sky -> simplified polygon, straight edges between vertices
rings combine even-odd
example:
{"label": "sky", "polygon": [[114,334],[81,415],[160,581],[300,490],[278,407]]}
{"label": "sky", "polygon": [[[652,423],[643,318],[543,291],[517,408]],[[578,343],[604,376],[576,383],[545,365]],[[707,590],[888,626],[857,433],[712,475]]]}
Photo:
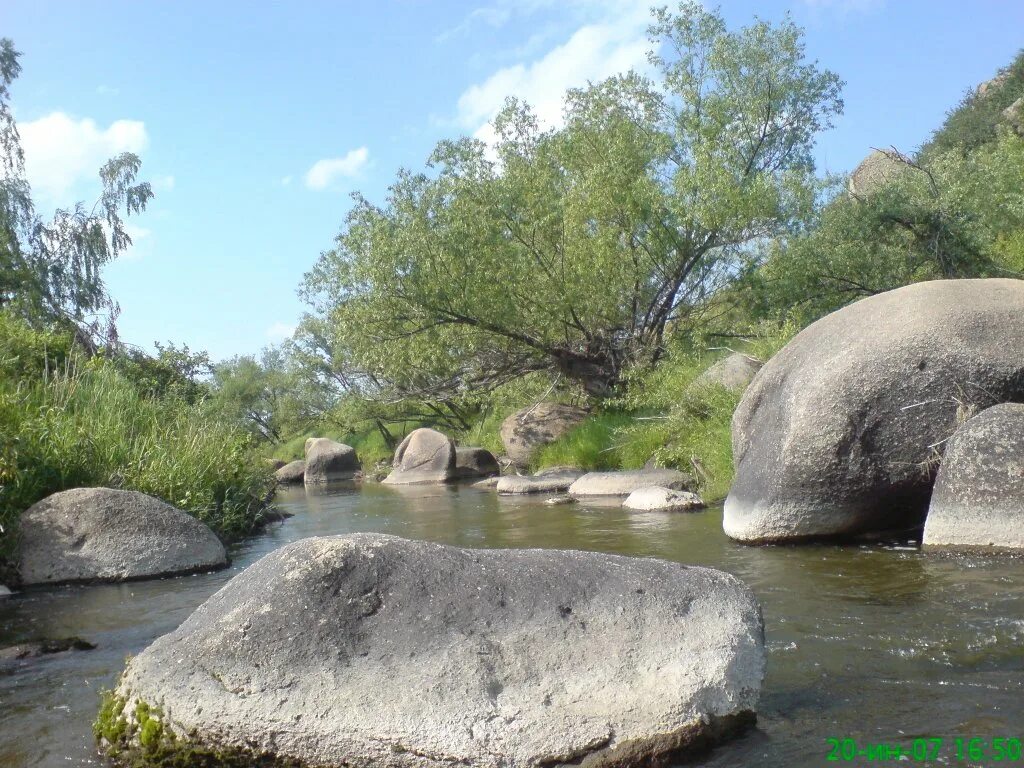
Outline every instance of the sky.
{"label": "sky", "polygon": [[[98,168],[115,153],[135,151],[156,195],[144,214],[129,219],[132,250],[104,269],[108,288],[120,307],[120,338],[152,351],[154,342],[184,344],[217,360],[257,351],[288,336],[306,308],[296,293],[304,274],[333,243],[356,191],[381,203],[399,168],[421,169],[436,141],[461,135],[487,136],[487,124],[508,94],[525,98],[548,124],[557,124],[564,90],[646,64],[648,3],[617,0],[337,1],[249,1],[0,0],[0,36],[10,37],[24,56],[11,96],[39,213],[99,196]],[[989,78],[1024,46],[1024,3],[1019,0],[722,0],[721,10],[732,28],[749,24],[755,15],[775,21],[788,12],[805,31],[808,57],[844,78],[845,113],[816,144],[819,171],[848,172],[874,147],[917,148],[970,88]]]}

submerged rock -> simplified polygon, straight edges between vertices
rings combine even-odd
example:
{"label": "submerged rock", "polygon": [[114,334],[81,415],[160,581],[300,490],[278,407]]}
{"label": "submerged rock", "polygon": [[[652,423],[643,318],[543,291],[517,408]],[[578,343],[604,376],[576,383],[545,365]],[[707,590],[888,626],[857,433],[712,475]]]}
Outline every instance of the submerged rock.
{"label": "submerged rock", "polygon": [[732,435],[736,477],[725,504],[724,529],[730,537],[745,541],[770,541],[913,528],[923,524],[932,487],[932,467],[944,442],[954,433],[962,414],[1024,397],[1024,281],[1004,279],[934,281],[916,284],[858,301],[811,324],[765,365],[752,382],[734,414]]}
{"label": "submerged rock", "polygon": [[116,689],[117,704],[104,711],[105,719],[120,718],[130,727],[105,731],[124,741],[138,733],[130,721],[158,707],[163,732],[177,735],[170,749],[204,749],[316,765],[391,766],[395,768],[534,766],[658,766],[752,724],[765,664],[762,620],[756,599],[736,577],[718,571],[652,559],[573,551],[464,549],[373,534],[299,540],[270,554],[233,579],[178,627],[131,660]]}
{"label": "submerged rock", "polygon": [[455,469],[457,478],[485,478],[501,474],[497,458],[489,451],[481,447],[457,447],[456,452],[456,465]]}
{"label": "submerged rock", "polygon": [[82,651],[95,649],[96,645],[77,637],[37,640],[27,641],[0,649],[0,661],[19,661],[73,650]]}
{"label": "submerged rock", "polygon": [[472,483],[472,487],[486,489],[495,489],[502,478],[499,476],[491,476]]}
{"label": "submerged rock", "polygon": [[558,403],[543,402],[518,411],[506,418],[501,426],[500,433],[508,458],[517,466],[524,467],[529,464],[534,453],[537,449],[556,440],[580,424],[588,415],[588,411],[575,406]]}
{"label": "submerged rock", "polygon": [[1024,549],[1024,404],[1006,403],[987,409],[967,421],[949,441],[936,479],[922,541],[923,547],[1002,548]]}
{"label": "submerged rock", "polygon": [[309,438],[305,445],[305,461],[304,482],[308,485],[319,485],[352,480],[360,469],[360,464],[355,448],[326,438]]}
{"label": "submerged rock", "polygon": [[625,509],[636,511],[692,511],[705,508],[706,505],[699,495],[691,492],[675,490],[661,486],[652,486],[638,489],[632,492],[622,504]]}
{"label": "submerged rock", "polygon": [[456,448],[451,438],[438,431],[427,428],[419,428],[410,433],[397,448],[393,463],[393,471],[382,482],[387,484],[445,483],[456,477]]}
{"label": "submerged rock", "polygon": [[569,494],[577,497],[584,496],[627,496],[638,489],[654,486],[660,486],[673,490],[685,489],[691,486],[692,480],[682,472],[672,469],[644,468],[646,469],[597,472],[590,472],[577,479],[568,489]]}
{"label": "submerged rock", "polygon": [[544,502],[546,505],[555,506],[575,503],[577,500],[573,497],[567,494],[561,494],[547,498]]}
{"label": "submerged rock", "polygon": [[289,463],[279,469],[275,473],[275,478],[279,484],[293,484],[302,483],[304,480],[306,464],[304,460],[297,460]]}
{"label": "submerged rock", "polygon": [[84,581],[118,581],[198,572],[227,566],[225,549],[215,534],[204,524],[187,513],[153,497],[138,492],[100,488],[79,488],[54,494],[32,506],[20,517],[19,568],[24,584],[61,583]]}
{"label": "submerged rock", "polygon": [[496,485],[496,489],[499,494],[508,494],[557,493],[567,491],[574,481],[584,474],[583,470],[573,469],[561,469],[556,471],[549,471],[530,476],[511,475],[502,477]]}

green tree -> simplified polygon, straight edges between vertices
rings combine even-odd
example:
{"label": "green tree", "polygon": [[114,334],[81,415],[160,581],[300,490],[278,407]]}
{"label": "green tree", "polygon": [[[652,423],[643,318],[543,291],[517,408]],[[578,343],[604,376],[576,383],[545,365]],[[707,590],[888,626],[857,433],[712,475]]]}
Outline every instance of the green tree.
{"label": "green tree", "polygon": [[754,243],[802,225],[813,208],[815,188],[811,150],[814,136],[841,110],[839,77],[806,61],[801,31],[788,19],[776,26],[760,20],[738,31],[728,31],[721,15],[684,2],[676,13],[655,10],[651,32],[658,83],[630,72],[567,94],[563,128],[543,130],[528,106],[511,99],[494,122],[496,141],[492,149],[470,138],[439,143],[424,173],[401,171],[382,207],[358,196],[333,250],[326,252],[306,278],[302,292],[313,307],[324,350],[343,363],[349,380],[379,398],[424,397],[443,399],[493,387],[536,370],[562,374],[597,395],[609,395],[628,366],[658,359],[668,326],[700,323],[704,300],[732,278],[743,252]]}
{"label": "green tree", "polygon": [[58,209],[50,221],[44,221],[36,212],[24,171],[24,157],[10,104],[10,87],[21,71],[20,56],[10,39],[0,40],[0,308],[8,308],[35,322],[64,321],[81,328],[89,321],[95,324],[95,315],[105,310],[116,317],[116,307],[106,293],[100,269],[132,244],[120,214],[122,210],[128,215],[141,213],[153,195],[150,184],[135,182],[142,162],[134,154],[124,153],[108,161],[99,171],[102,188],[99,198],[90,209],[80,202],[70,209]]}

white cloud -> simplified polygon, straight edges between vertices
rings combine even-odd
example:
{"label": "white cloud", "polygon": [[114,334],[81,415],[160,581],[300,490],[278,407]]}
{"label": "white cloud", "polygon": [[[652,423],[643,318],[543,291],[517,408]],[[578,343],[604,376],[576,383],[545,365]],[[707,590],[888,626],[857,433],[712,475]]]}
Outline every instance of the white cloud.
{"label": "white cloud", "polygon": [[473,26],[479,23],[494,28],[498,28],[504,25],[511,17],[511,10],[506,7],[479,7],[471,11],[460,24],[439,34],[435,38],[435,42],[440,43],[445,42],[452,38],[461,36],[470,32]]}
{"label": "white cloud", "polygon": [[74,189],[81,181],[96,180],[99,169],[109,158],[122,152],[141,153],[149,142],[144,122],[131,120],[118,120],[103,129],[90,118],[77,119],[58,111],[36,120],[20,123],[18,127],[25,156],[26,175],[34,191],[55,204],[67,204]]}
{"label": "white cloud", "polygon": [[325,189],[338,179],[346,177],[350,178],[356,176],[368,164],[369,154],[367,147],[363,146],[348,152],[344,157],[322,159],[313,164],[305,175],[305,183],[307,187],[318,190]]}
{"label": "white cloud", "polygon": [[272,343],[279,343],[291,337],[294,333],[296,329],[296,325],[279,322],[274,322],[266,331],[266,336]]}
{"label": "white cloud", "polygon": [[531,105],[543,125],[553,127],[561,125],[564,93],[570,88],[584,86],[589,81],[597,81],[628,70],[648,71],[647,53],[650,46],[646,36],[646,29],[650,19],[647,6],[633,3],[599,3],[600,20],[581,26],[565,41],[531,62],[523,62],[500,69],[485,80],[466,89],[458,100],[456,121],[479,138],[489,141],[494,135],[489,124],[508,96],[517,96]]}

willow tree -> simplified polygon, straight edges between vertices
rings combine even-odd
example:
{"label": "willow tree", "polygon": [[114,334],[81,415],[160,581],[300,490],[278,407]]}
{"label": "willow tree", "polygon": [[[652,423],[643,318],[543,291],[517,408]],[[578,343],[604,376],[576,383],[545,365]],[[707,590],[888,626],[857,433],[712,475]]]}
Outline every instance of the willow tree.
{"label": "willow tree", "polygon": [[698,323],[708,296],[731,278],[739,252],[749,244],[800,225],[814,204],[813,139],[842,108],[838,77],[806,61],[801,31],[788,19],[777,25],[761,21],[731,32],[720,15],[686,3],[677,12],[655,11],[651,28],[653,79],[629,72],[566,94],[563,126],[543,129],[528,105],[511,98],[495,120],[493,145],[467,138],[439,143],[423,173],[400,172],[382,206],[358,196],[333,249],[323,254],[304,282],[304,293],[331,339],[324,345],[360,379],[392,395],[437,396],[498,384],[532,371],[558,371],[599,395],[612,391],[626,365],[658,359],[670,323]]}

